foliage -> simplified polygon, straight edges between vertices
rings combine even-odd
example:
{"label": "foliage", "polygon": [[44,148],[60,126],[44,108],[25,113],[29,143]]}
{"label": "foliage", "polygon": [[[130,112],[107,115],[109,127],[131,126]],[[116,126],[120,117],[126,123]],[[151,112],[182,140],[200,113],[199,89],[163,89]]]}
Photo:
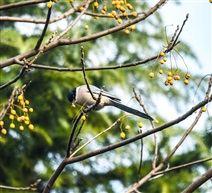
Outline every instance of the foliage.
{"label": "foliage", "polygon": [[[0,184],[21,187],[28,186],[41,177],[43,187],[66,154],[66,148],[73,122],[79,112],[79,107],[73,109],[66,96],[69,89],[86,83],[81,69],[76,71],[65,71],[42,69],[30,67],[29,71],[14,84],[20,87],[31,82],[24,93],[35,111],[29,117],[35,127],[32,131],[26,128],[23,132],[17,128],[13,129],[9,128],[10,119],[6,115],[4,120],[8,134],[1,135],[0,150],[1,148]],[[35,63],[49,67],[66,68],[81,68],[80,53],[81,45],[85,51],[85,61],[86,67],[96,67],[113,66],[141,61],[154,55],[158,55],[162,49],[162,45],[167,44],[165,40],[163,21],[158,12],[154,16],[136,24],[135,30],[126,35],[124,29],[100,38],[95,38],[88,41],[63,46],[59,46],[40,55]],[[145,105],[149,113],[157,117],[161,124],[169,120],[168,115],[161,115],[154,110],[157,105],[157,97],[162,96],[176,104],[175,109],[180,103],[186,104],[190,99],[187,94],[193,87],[197,87],[199,81],[195,82],[191,76],[191,84],[186,86],[181,82],[177,82],[172,86],[165,86],[164,82],[170,69],[170,64],[162,66],[152,60],[147,63],[138,66],[116,69],[86,71],[89,83],[101,87],[105,84],[105,89],[119,96],[125,96],[124,101],[135,107],[139,108],[134,97],[132,86],[141,94]],[[135,183],[137,179],[141,145],[139,140],[112,151],[108,152],[86,160],[68,165],[56,181],[53,188],[58,192],[117,192],[117,186],[120,186],[121,191],[128,188]],[[25,26],[33,26],[28,31],[22,30],[20,23],[4,20],[0,24],[1,34],[0,57],[3,61],[19,54],[26,53],[34,48],[42,32],[44,24],[29,24]],[[199,169],[208,170],[209,165],[206,161],[199,166],[186,167],[169,173],[163,176],[148,182],[139,189],[143,192],[179,192],[186,188],[193,178],[199,175]],[[118,124],[108,132],[103,134],[98,138],[80,151],[77,155],[81,155],[122,140],[119,136],[122,127],[127,138],[137,135],[139,119],[125,115]],[[81,131],[82,144],[114,123],[118,117],[123,116],[123,112],[112,110],[108,107],[105,111],[95,112],[90,112]],[[170,161],[171,166],[175,166],[196,160],[206,158],[210,155],[210,140],[199,137],[199,133],[195,131],[188,137],[194,144],[191,149],[180,150]],[[101,18],[96,19],[90,15],[86,15],[63,37],[75,39],[96,33],[119,25],[115,19]],[[173,141],[177,141],[183,134],[187,128],[177,125],[157,134],[159,138],[158,144],[159,150],[159,155],[158,163],[163,160],[173,147]],[[1,11],[1,15],[23,18],[25,16],[36,19],[44,19],[49,10],[46,6],[47,2],[20,7]],[[155,145],[152,136],[147,136],[143,141],[143,166],[141,172],[142,177],[150,171],[155,149]],[[48,42],[55,28],[58,34],[63,31],[64,27],[74,20],[81,12],[76,12],[71,15],[61,24],[50,24],[43,41],[42,47]],[[22,64],[16,64],[5,67],[1,72],[1,85],[7,83],[17,75],[22,68]],[[68,1],[53,3],[52,12],[52,18],[62,14],[72,8]],[[0,91],[0,104],[6,103],[15,85],[11,85]],[[195,58],[195,54],[184,42],[177,46],[178,52]],[[129,3],[138,11],[148,10],[151,6],[146,2],[134,1]],[[183,77],[188,71],[175,66],[171,69]],[[144,126],[142,130],[147,131],[150,127],[149,121],[141,120]],[[88,8],[88,12],[97,13],[93,4]],[[202,97],[207,88],[201,86],[199,94]],[[150,79],[148,74],[154,70],[154,78]],[[161,76],[157,71],[162,68],[165,73]],[[130,131],[124,131],[125,125],[130,125]],[[132,21],[134,17],[130,16],[124,22]],[[14,2],[2,1],[2,5]],[[112,8],[112,4],[108,2],[108,9]],[[85,24],[89,25],[88,30],[84,29]],[[33,61],[34,56],[25,59]],[[204,134],[208,129],[203,127]],[[201,188],[198,192],[205,192]],[[200,80],[198,74],[196,80]],[[75,4],[80,5],[81,1]],[[151,47],[154,43],[155,48]]]}

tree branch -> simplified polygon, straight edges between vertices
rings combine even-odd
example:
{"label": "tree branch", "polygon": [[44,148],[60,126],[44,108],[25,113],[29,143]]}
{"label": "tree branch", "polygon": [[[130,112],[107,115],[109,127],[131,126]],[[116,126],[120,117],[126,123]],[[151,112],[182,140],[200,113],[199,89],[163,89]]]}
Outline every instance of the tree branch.
{"label": "tree branch", "polygon": [[0,6],[0,10],[4,10],[14,8],[25,6],[35,4],[47,2],[50,0],[29,0],[27,1],[23,1],[15,3],[13,3],[5,5]]}
{"label": "tree branch", "polygon": [[159,131],[161,131],[170,127],[177,124],[177,123],[181,122],[187,118],[191,115],[197,110],[206,104],[212,101],[212,96],[210,96],[210,98],[204,100],[193,107],[187,112],[181,116],[176,119],[162,125],[158,127],[147,131],[143,133],[137,135],[133,137],[122,141],[115,144],[110,145],[106,147],[93,151],[80,156],[75,157],[71,159],[67,159],[67,161],[69,164],[84,160],[97,155],[110,151],[128,144],[136,141],[150,135]]}
{"label": "tree branch", "polygon": [[211,178],[212,178],[212,169],[211,169],[205,173],[198,178],[198,179],[193,182],[185,189],[180,193],[189,193],[193,192],[205,182]]}
{"label": "tree branch", "polygon": [[[68,32],[67,31],[67,30],[72,28],[75,23],[73,23],[63,32],[59,35],[57,39],[48,45],[44,51],[45,52],[46,52],[59,46],[69,45],[71,44],[75,44],[92,40],[98,38],[114,33],[127,27],[131,25],[139,22],[146,19],[148,17],[152,14],[168,0],[160,0],[159,2],[143,15],[132,20],[126,23],[103,31],[98,33],[83,37],[73,40],[69,38],[65,39],[59,39]],[[24,59],[22,58],[27,58],[31,57],[39,52],[39,51],[32,50],[28,52],[27,53],[21,54],[4,61],[0,63],[0,68],[3,68],[7,66],[12,65],[15,60],[15,59],[20,61]],[[83,10],[79,16],[80,18],[81,16],[81,14],[84,13]],[[78,18],[77,16],[76,20]]]}

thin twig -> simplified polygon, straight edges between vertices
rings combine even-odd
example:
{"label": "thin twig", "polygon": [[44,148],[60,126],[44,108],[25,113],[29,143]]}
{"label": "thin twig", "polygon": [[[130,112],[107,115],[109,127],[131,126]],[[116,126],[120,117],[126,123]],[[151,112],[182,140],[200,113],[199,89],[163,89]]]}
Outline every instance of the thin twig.
{"label": "thin twig", "polygon": [[53,9],[49,8],[48,11],[46,20],[44,28],[40,37],[35,47],[35,50],[39,49],[40,46],[43,40],[48,26],[51,14],[51,10]]}
{"label": "thin twig", "polygon": [[[136,189],[142,185],[150,179],[151,179],[154,174],[158,171],[162,169],[168,162],[170,159],[181,145],[185,140],[189,134],[193,129],[199,120],[202,114],[202,110],[200,109],[198,114],[195,119],[191,125],[184,134],[176,145],[172,150],[158,166],[151,171],[144,177],[138,182],[136,183],[130,188],[126,191],[126,193],[130,193],[134,191]],[[207,93],[211,93],[210,92],[211,90],[212,78],[211,78],[208,84],[208,88],[206,92]],[[206,94],[204,101],[208,100],[208,98],[207,94]],[[210,100],[212,100],[212,94],[210,97]]]}
{"label": "thin twig", "polygon": [[21,70],[19,74],[13,79],[3,85],[0,86],[0,90],[4,89],[5,87],[9,86],[17,81],[23,76],[24,76],[25,72],[27,72],[26,68],[27,69],[28,68],[24,66]]}
{"label": "thin twig", "polygon": [[87,88],[91,96],[95,101],[96,99],[96,98],[90,88],[87,78],[85,71],[84,55],[84,49],[82,45],[81,47],[81,63],[83,75],[85,82],[87,86]]}
{"label": "thin twig", "polygon": [[99,133],[91,139],[84,144],[74,152],[71,154],[69,158],[73,157],[73,156],[83,148],[89,144],[98,137],[104,133],[108,131],[114,127],[119,121],[120,123],[120,119],[117,120],[110,126],[106,129]]}
{"label": "thin twig", "polygon": [[203,163],[204,162],[211,161],[212,159],[212,157],[204,159],[191,162],[177,166],[166,169],[162,171],[157,172],[152,176],[156,176],[164,174],[175,170],[184,168],[190,166],[197,164]]}
{"label": "thin twig", "polygon": [[[95,34],[90,35],[83,37],[75,39],[74,40],[70,38],[65,39],[60,39],[61,35],[65,35],[66,30],[59,35],[58,38],[61,40],[56,40],[54,41],[50,44],[48,46],[45,50],[44,52],[46,52],[59,46],[69,45],[71,44],[75,44],[88,41],[108,35],[114,33],[123,29],[131,25],[139,22],[146,19],[148,17],[152,14],[163,5],[166,1],[167,0],[160,0],[160,1],[141,16],[138,17],[128,22],[106,30],[99,32]],[[38,53],[34,50],[29,51],[29,52],[15,56],[0,63],[0,68],[4,68],[5,67],[13,64],[15,60],[15,59],[20,61],[24,59],[22,58],[28,58]],[[69,26],[69,30],[71,27],[72,26]],[[84,13],[83,11],[80,13]]]}
{"label": "thin twig", "polygon": [[[138,171],[137,178],[137,182],[140,180],[141,176],[141,172],[143,160],[143,139],[141,139],[140,142],[141,142],[140,145],[140,159]],[[140,130],[139,133],[142,133],[142,130]]]}
{"label": "thin twig", "polygon": [[84,8],[77,17],[64,31],[59,34],[55,41],[56,42],[58,42],[61,38],[62,37],[75,26],[75,25],[80,19],[84,14],[85,12],[88,8],[91,2],[90,0],[86,0],[86,4],[85,4]]}
{"label": "thin twig", "polygon": [[[156,166],[157,161],[158,157],[158,149],[157,136],[155,132],[154,135],[154,146],[155,144],[154,158],[152,164],[152,165],[153,170]],[[139,103],[141,107],[142,107],[144,112],[147,114],[148,114],[148,113],[143,102],[142,101],[141,96],[137,96],[139,95],[136,93],[134,86],[133,89],[134,95],[136,99]],[[154,126],[153,121],[149,121],[151,122],[152,129],[154,129]]]}
{"label": "thin twig", "polygon": [[38,190],[38,185],[41,181],[41,179],[36,180],[33,184],[29,184],[31,185],[27,187],[14,187],[2,185],[0,185],[0,189],[10,190],[17,191],[27,191],[28,190],[37,192]]}
{"label": "thin twig", "polygon": [[156,128],[148,130],[147,131],[137,135],[133,137],[122,141],[97,150],[95,151],[90,152],[80,156],[75,157],[67,161],[70,163],[72,163],[84,160],[97,155],[110,151],[123,146],[141,139],[154,133],[161,131],[179,123],[186,119],[190,116],[197,110],[206,104],[212,101],[212,96],[210,96],[209,100],[207,99],[204,100],[199,103],[191,108],[191,109],[181,116],[175,119]]}
{"label": "thin twig", "polygon": [[29,0],[27,1],[23,1],[15,3],[13,3],[5,5],[0,6],[0,10],[4,10],[18,7],[25,6],[29,5],[42,3],[50,1],[48,0]]}
{"label": "thin twig", "polygon": [[83,115],[85,113],[81,112],[79,113],[81,114],[79,114],[74,122],[71,132],[68,142],[66,152],[66,157],[69,157],[70,155],[70,150],[73,144],[73,140],[74,136],[78,123]]}

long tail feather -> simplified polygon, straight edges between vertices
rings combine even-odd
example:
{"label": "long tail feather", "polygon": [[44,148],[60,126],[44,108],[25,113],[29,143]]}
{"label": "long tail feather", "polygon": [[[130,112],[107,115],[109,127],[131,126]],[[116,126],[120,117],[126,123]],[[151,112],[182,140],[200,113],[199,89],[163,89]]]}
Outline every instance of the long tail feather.
{"label": "long tail feather", "polygon": [[113,100],[109,100],[114,104],[112,105],[124,111],[138,116],[143,118],[148,119],[152,121],[156,121],[157,123],[157,120],[156,120],[152,117],[135,109],[128,107],[120,103]]}

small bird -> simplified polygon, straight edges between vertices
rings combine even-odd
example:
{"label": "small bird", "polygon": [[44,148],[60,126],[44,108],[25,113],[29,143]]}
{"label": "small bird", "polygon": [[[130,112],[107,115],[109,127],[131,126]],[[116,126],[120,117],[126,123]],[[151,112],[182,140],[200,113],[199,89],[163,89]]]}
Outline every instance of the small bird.
{"label": "small bird", "polygon": [[[95,110],[99,110],[106,106],[113,106],[118,108],[124,111],[138,116],[143,118],[148,119],[151,121],[155,120],[155,119],[148,115],[137,110],[121,104],[121,99],[118,98],[112,95],[105,91],[102,91],[101,99],[99,103],[95,108]],[[77,87],[70,90],[69,91],[67,95],[68,100],[72,103],[74,104],[75,103],[82,106],[88,107],[95,104],[96,102],[97,101],[93,99],[87,87],[87,85],[83,85],[78,87]],[[97,99],[98,98],[101,91],[100,89],[95,86],[91,85],[89,85],[91,91],[96,98]]]}

